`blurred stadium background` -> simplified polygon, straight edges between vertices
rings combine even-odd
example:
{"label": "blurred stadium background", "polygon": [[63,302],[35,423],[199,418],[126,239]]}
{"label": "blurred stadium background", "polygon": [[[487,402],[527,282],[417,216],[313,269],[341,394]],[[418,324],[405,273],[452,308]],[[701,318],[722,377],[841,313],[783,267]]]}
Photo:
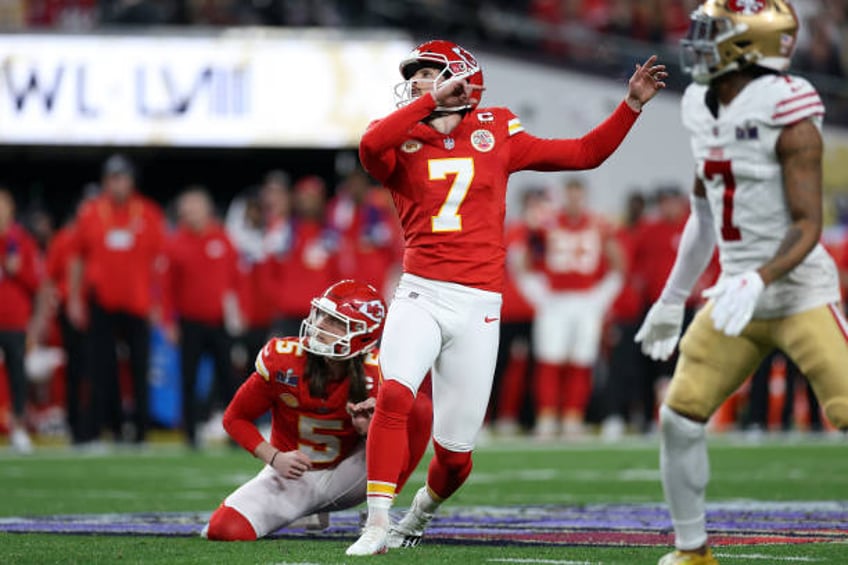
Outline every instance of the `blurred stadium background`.
{"label": "blurred stadium background", "polygon": [[[580,175],[589,188],[589,205],[616,225],[624,221],[630,194],[643,193],[650,207],[659,190],[690,188],[692,164],[687,139],[679,124],[679,97],[687,81],[678,68],[677,45],[697,0],[107,0],[19,0],[0,3],[0,164],[0,183],[14,193],[18,221],[35,236],[43,254],[57,229],[73,215],[82,197],[97,190],[104,161],[116,152],[128,156],[136,168],[138,189],[162,205],[175,225],[174,197],[192,184],[208,188],[223,219],[236,196],[256,189],[270,171],[285,171],[292,184],[313,174],[325,182],[330,200],[357,164],[356,145],[369,121],[392,111],[398,61],[419,41],[445,36],[470,49],[483,64],[487,88],[482,104],[510,106],[536,136],[580,136],[606,116],[622,97],[633,66],[655,52],[670,69],[669,88],[652,103],[622,146],[602,168]],[[201,454],[179,452],[178,374],[152,390],[153,431],[151,451],[128,454],[107,445],[105,454],[69,449],[62,365],[48,362],[49,370],[30,364],[26,426],[36,445],[31,460],[16,459],[12,449],[0,449],[0,475],[16,494],[1,506],[5,517],[99,512],[204,511],[256,467],[250,459],[217,443]],[[826,103],[825,138],[826,244],[848,257],[848,5],[842,0],[795,0],[802,25],[793,71],[812,80]],[[661,498],[650,424],[616,444],[634,448],[638,460],[615,460],[602,470],[589,468],[520,501],[505,496],[519,483],[533,483],[538,477],[517,472],[488,492],[472,480],[460,505],[659,502]],[[832,448],[816,468],[792,471],[792,463],[814,458],[796,446],[780,447],[786,436],[775,436],[738,465],[731,462],[746,449],[727,449],[729,483],[741,485],[722,492],[721,470],[716,481],[719,498],[769,500],[786,491],[786,500],[848,501],[843,484],[834,477],[834,490],[817,493],[787,485],[816,486],[818,469],[839,468]],[[193,502],[149,503],[155,488],[139,488],[135,480],[115,486],[113,501],[95,505],[97,485],[74,497],[80,479],[132,474],[127,469],[146,468],[149,455],[152,468],[191,468],[186,484],[205,482],[204,471],[225,460],[229,475],[210,478],[211,486]],[[800,386],[788,398],[781,383],[786,367],[778,360],[771,369],[771,398],[795,410],[785,417],[773,403],[764,428],[805,433],[814,426]],[[44,562],[31,547],[50,547],[51,561],[88,561],[85,554],[47,536],[11,540],[0,533],[0,555],[8,551],[19,562]],[[558,187],[566,177],[523,173],[511,179],[507,216],[518,220],[522,193],[530,189]],[[564,468],[581,459],[608,458],[582,443],[555,443],[539,447],[554,454],[540,468]],[[745,428],[747,395],[742,394],[712,423],[715,434]],[[568,556],[583,562],[649,563],[657,551],[638,550],[632,555],[579,551]],[[214,552],[196,557],[194,544],[162,558],[157,545],[138,561],[194,562],[216,559]],[[550,494],[581,493],[587,479],[599,475],[628,488],[605,486],[596,494],[561,501]],[[837,563],[842,550],[827,549],[790,551],[788,560]],[[508,460],[524,458],[521,443],[492,436],[488,447]],[[760,465],[783,469],[765,489],[749,492],[762,475],[742,471]],[[0,432],[8,433],[10,398],[0,365]],[[641,487],[619,479],[631,466],[650,475]],[[731,563],[780,562],[782,557],[763,548],[766,556],[729,559]],[[297,546],[310,561],[333,563],[335,558],[311,554],[307,544]],[[110,562],[115,547],[107,544],[92,561]],[[845,531],[844,503],[841,507],[831,531]],[[279,553],[262,551],[244,561],[280,559]],[[131,542],[108,542],[134,560]],[[201,369],[201,394],[209,394],[208,365]],[[454,558],[457,554],[425,554],[422,563]],[[532,428],[533,416],[525,405],[521,423]],[[492,552],[469,555],[470,562],[482,562]],[[31,336],[30,345],[61,347],[61,343],[43,343]],[[163,360],[153,370],[179,370]],[[556,559],[546,547],[533,557]],[[494,456],[493,469],[510,466]],[[68,470],[68,481],[53,481]],[[828,435],[809,441],[829,443]]]}

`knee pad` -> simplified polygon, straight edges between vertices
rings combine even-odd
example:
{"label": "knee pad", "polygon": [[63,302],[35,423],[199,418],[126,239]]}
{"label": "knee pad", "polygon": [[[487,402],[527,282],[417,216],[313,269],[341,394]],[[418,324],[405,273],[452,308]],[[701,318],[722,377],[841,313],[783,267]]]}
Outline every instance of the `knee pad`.
{"label": "knee pad", "polygon": [[659,410],[661,432],[666,439],[671,441],[678,440],[686,441],[700,438],[705,435],[705,425],[680,414],[665,404],[663,404]]}
{"label": "knee pad", "polygon": [[240,513],[234,509],[222,504],[211,516],[207,531],[207,539],[215,541],[253,541],[257,539],[256,533],[249,521]]}
{"label": "knee pad", "polygon": [[831,398],[827,403],[822,406],[824,412],[830,423],[840,430],[844,431],[848,430],[848,398],[843,397]]}

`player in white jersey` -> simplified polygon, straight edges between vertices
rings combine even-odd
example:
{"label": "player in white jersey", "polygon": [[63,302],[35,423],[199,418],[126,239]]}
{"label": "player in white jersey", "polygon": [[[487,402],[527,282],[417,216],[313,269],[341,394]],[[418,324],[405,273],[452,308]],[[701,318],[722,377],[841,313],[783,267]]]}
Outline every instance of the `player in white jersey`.
{"label": "player in white jersey", "polygon": [[777,347],[787,353],[807,376],[830,421],[839,429],[848,429],[848,327],[841,313],[837,274],[834,262],[819,243],[822,226],[822,146],[821,127],[824,107],[816,91],[806,80],[786,74],[798,29],[797,17],[786,0],[708,0],[694,12],[688,36],[682,43],[683,67],[696,81],[687,90],[682,101],[683,124],[691,135],[696,167],[691,213],[682,236],[676,261],[658,301],[652,306],[636,337],[644,353],[655,359],[667,359],[674,350],[681,330],[685,300],[718,244],[722,274],[717,284],[703,293],[710,299],[688,328],[680,344],[680,356],[661,411],[661,476],[675,532],[676,550],[660,558],[660,565],[716,565],[707,542],[704,496],[709,474],[704,425],[714,412],[741,385],[769,352]]}

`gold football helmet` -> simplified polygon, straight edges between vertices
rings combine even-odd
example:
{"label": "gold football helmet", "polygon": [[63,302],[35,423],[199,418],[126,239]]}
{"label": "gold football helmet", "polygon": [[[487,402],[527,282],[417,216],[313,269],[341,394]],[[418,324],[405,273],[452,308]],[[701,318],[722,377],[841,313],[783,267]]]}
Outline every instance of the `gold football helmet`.
{"label": "gold football helmet", "polygon": [[691,74],[696,83],[707,84],[712,79],[728,72],[738,70],[754,64],[779,71],[787,71],[796,40],[799,20],[788,0],[706,0],[691,16],[690,28],[686,38],[681,41],[681,65],[684,72]]}

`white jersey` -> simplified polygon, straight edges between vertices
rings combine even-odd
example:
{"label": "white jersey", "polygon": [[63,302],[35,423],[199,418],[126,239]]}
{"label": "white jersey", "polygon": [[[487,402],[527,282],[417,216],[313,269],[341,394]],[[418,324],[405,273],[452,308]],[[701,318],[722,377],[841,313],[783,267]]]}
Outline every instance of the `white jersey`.
{"label": "white jersey", "polygon": [[[707,86],[692,84],[687,88],[682,101],[682,121],[691,134],[691,143],[696,163],[696,174],[703,181],[713,216],[723,277],[757,269],[774,256],[791,223],[790,215],[785,198],[781,167],[776,154],[776,143],[783,127],[808,118],[821,130],[824,107],[815,88],[803,78],[785,75],[765,75],[752,81],[726,106],[719,105],[717,118],[713,116],[705,101]],[[817,244],[804,260],[791,272],[769,285],[762,294],[754,314],[755,318],[775,318],[840,300],[836,266],[821,244]]]}

